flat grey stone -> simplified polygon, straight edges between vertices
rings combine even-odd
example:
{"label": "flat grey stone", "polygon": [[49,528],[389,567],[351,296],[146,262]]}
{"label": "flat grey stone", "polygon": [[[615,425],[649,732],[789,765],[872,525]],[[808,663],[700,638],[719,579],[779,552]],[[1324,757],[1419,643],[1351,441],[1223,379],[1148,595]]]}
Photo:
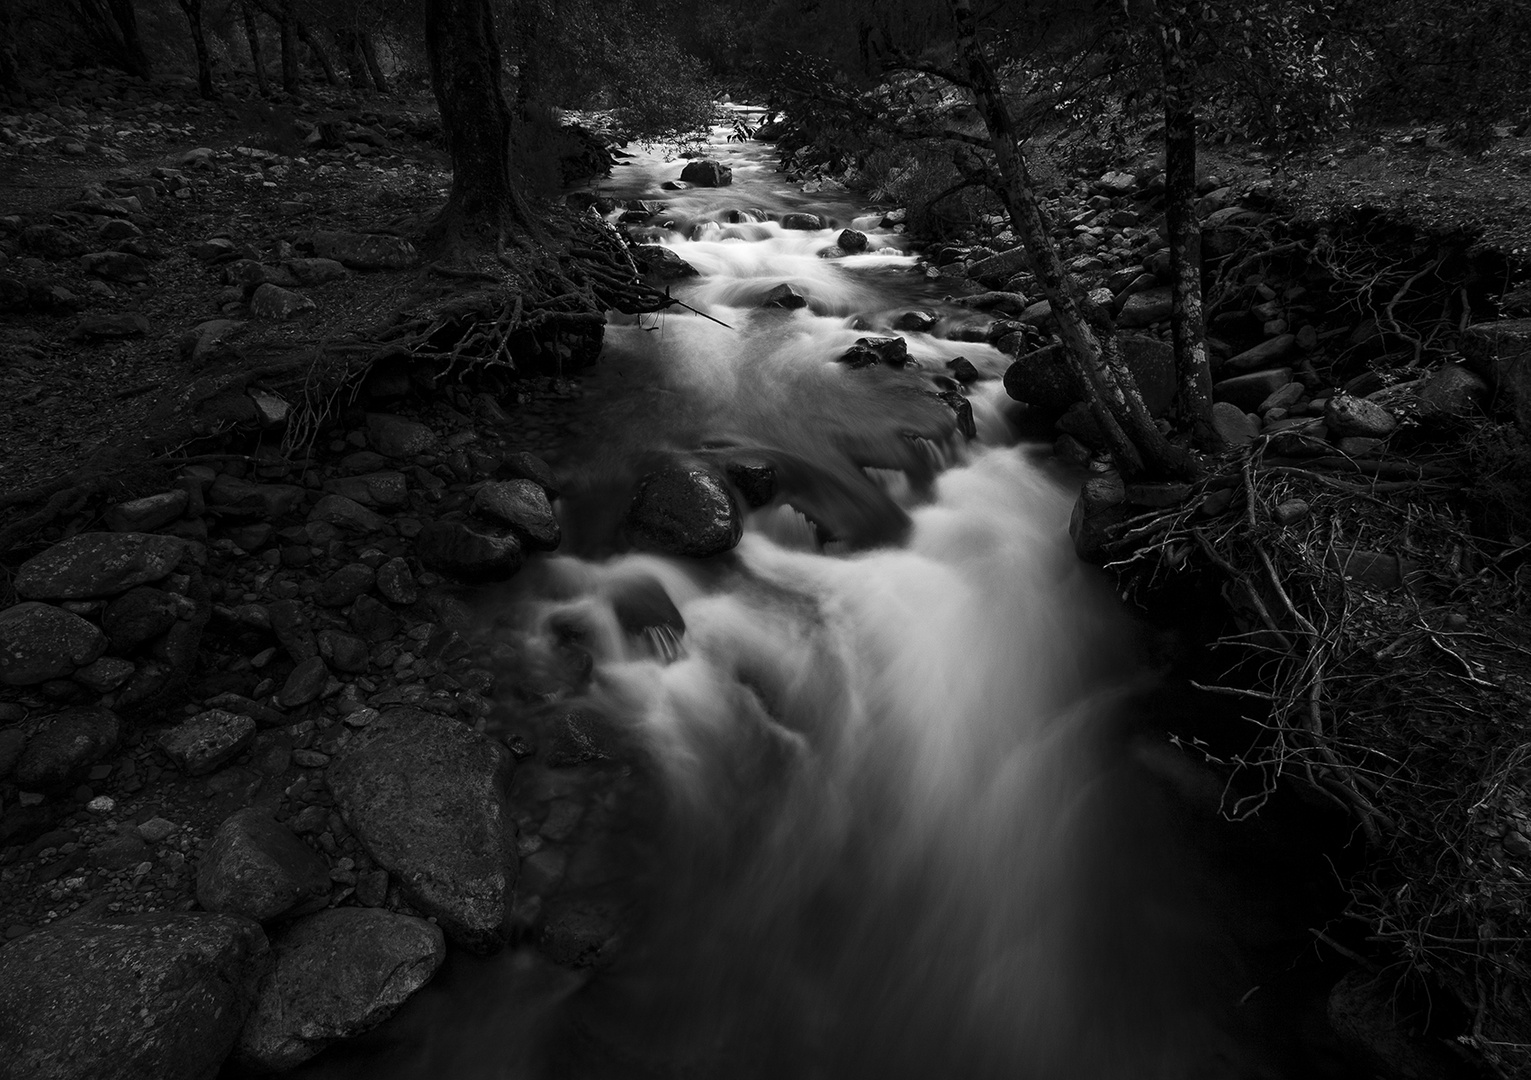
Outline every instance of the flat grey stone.
{"label": "flat grey stone", "polygon": [[222,709],[210,709],[191,717],[161,735],[158,745],[176,766],[187,775],[196,776],[212,772],[244,751],[254,740],[257,725],[252,718]]}
{"label": "flat grey stone", "polygon": [[34,600],[79,599],[115,595],[135,586],[155,582],[169,575],[187,552],[188,542],[175,537],[148,533],[113,533],[93,532],[79,534],[42,552],[23,563],[16,575],[14,586],[18,595]]}
{"label": "flat grey stone", "polygon": [[49,604],[33,601],[15,605],[0,612],[0,683],[15,686],[29,686],[68,676],[76,669],[95,661],[107,648],[107,639],[95,625],[82,617]]}

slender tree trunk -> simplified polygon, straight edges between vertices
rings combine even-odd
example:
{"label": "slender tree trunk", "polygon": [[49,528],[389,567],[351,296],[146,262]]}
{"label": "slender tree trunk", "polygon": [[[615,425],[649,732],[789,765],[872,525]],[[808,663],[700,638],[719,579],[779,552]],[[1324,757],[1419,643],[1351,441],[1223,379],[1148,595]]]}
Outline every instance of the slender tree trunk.
{"label": "slender tree trunk", "polygon": [[389,93],[388,84],[385,74],[380,64],[374,37],[370,32],[364,31],[359,34],[359,42],[362,54],[374,85],[378,92],[382,94]]}
{"label": "slender tree trunk", "polygon": [[352,29],[336,30],[335,37],[342,60],[346,66],[352,89],[359,93],[367,93],[371,89],[369,73],[361,54],[357,32]]}
{"label": "slender tree trunk", "polygon": [[433,228],[434,238],[449,246],[488,240],[499,245],[513,235],[535,230],[528,208],[512,181],[509,169],[510,112],[500,83],[501,63],[490,0],[426,0],[424,7],[425,37],[433,91],[437,101],[453,166],[453,176],[449,200]]}
{"label": "slender tree trunk", "polygon": [[298,37],[310,49],[313,59],[321,69],[328,85],[335,87],[341,86],[341,81],[327,51],[317,37],[306,24],[300,20],[296,22]]}
{"label": "slender tree trunk", "polygon": [[243,25],[251,58],[253,71],[258,91],[263,97],[270,94],[270,85],[264,66],[262,48],[258,26],[253,8],[249,0],[241,0],[240,8]]}
{"label": "slender tree trunk", "polygon": [[284,91],[290,94],[297,94],[299,90],[300,70],[298,52],[297,23],[293,0],[282,0],[276,15],[280,30],[282,85]]}
{"label": "slender tree trunk", "polygon": [[1201,274],[1201,231],[1195,208],[1197,147],[1196,143],[1195,72],[1187,53],[1196,13],[1182,0],[1162,0],[1159,24],[1165,117],[1166,174],[1166,215],[1172,278],[1172,337],[1176,359],[1177,386],[1176,411],[1183,426],[1190,431],[1194,445],[1210,451],[1222,445],[1212,422],[1212,395],[1210,366],[1205,337]]}
{"label": "slender tree trunk", "polygon": [[132,0],[77,0],[76,10],[81,30],[92,46],[99,51],[107,62],[139,78],[148,79],[153,73],[139,33],[135,9]]}
{"label": "slender tree trunk", "polygon": [[202,0],[178,0],[180,6],[187,19],[193,40],[197,64],[199,95],[205,100],[214,100],[215,94],[209,52],[202,20]]}
{"label": "slender tree trunk", "polygon": [[1033,271],[1051,305],[1063,345],[1064,356],[1120,470],[1125,474],[1186,474],[1196,467],[1188,454],[1170,444],[1154,425],[1134,380],[1121,361],[1110,317],[1085,295],[1078,282],[1062,265],[1044,210],[1037,199],[997,77],[980,48],[971,0],[949,0],[957,31],[957,51],[977,107],[984,118],[1000,181],[996,192],[1026,250]]}

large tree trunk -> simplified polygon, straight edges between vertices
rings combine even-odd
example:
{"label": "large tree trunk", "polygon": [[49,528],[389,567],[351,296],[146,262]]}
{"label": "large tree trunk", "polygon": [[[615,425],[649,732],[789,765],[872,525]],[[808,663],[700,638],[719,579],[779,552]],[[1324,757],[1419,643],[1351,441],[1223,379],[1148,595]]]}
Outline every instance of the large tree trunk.
{"label": "large tree trunk", "polygon": [[241,0],[240,8],[243,25],[251,58],[254,76],[259,93],[264,96],[269,95],[270,86],[264,66],[262,48],[259,32],[253,8],[249,0]]}
{"label": "large tree trunk", "polygon": [[523,0],[517,34],[521,48],[516,98],[517,114],[524,119],[528,116],[528,107],[540,98],[545,84],[540,43],[545,18],[542,8],[542,0]]}
{"label": "large tree trunk", "polygon": [[529,211],[512,181],[509,169],[510,112],[501,85],[501,65],[490,0],[425,0],[426,46],[433,90],[439,108],[454,169],[449,200],[433,228],[433,238],[448,246],[502,244],[505,240],[534,229]]}
{"label": "large tree trunk", "polygon": [[202,20],[202,0],[177,0],[188,21],[193,41],[197,65],[199,95],[205,100],[212,100],[216,97],[213,80],[209,52]]}
{"label": "large tree trunk", "polygon": [[370,32],[364,31],[359,34],[359,45],[373,84],[379,93],[385,94],[389,92],[387,79],[379,61],[374,37]]}
{"label": "large tree trunk", "polygon": [[1211,373],[1205,337],[1201,274],[1201,233],[1196,211],[1196,158],[1195,71],[1187,53],[1196,13],[1182,0],[1162,0],[1159,25],[1165,118],[1166,170],[1166,216],[1172,275],[1172,337],[1176,358],[1177,384],[1176,413],[1197,447],[1210,450],[1220,448],[1221,442],[1212,424]]}
{"label": "large tree trunk", "polygon": [[79,0],[77,9],[81,28],[84,34],[109,63],[139,78],[148,79],[152,71],[139,31],[133,0]]}
{"label": "large tree trunk", "polygon": [[1170,444],[1154,424],[1134,380],[1122,362],[1111,318],[1085,295],[1077,280],[1065,269],[1051,235],[1049,223],[1032,186],[1013,122],[995,73],[980,48],[971,0],[949,0],[957,31],[957,52],[978,109],[984,119],[999,176],[996,192],[1026,250],[1029,261],[1058,324],[1065,360],[1078,385],[1084,388],[1091,413],[1102,430],[1108,448],[1123,474],[1184,475],[1196,469],[1189,454]]}
{"label": "large tree trunk", "polygon": [[14,33],[14,17],[11,8],[6,5],[0,5],[0,89],[11,91],[21,91],[21,80],[13,49]]}

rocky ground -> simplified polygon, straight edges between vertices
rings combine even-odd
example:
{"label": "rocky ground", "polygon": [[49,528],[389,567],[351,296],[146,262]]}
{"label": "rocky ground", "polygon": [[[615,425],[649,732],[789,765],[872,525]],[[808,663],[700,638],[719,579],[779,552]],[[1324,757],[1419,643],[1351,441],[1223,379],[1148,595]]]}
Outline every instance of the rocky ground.
{"label": "rocky ground", "polygon": [[[452,296],[463,282],[429,272],[409,240],[448,182],[427,108],[323,96],[277,109],[236,99],[205,105],[183,84],[143,88],[108,73],[84,73],[48,99],[0,108],[0,538],[0,932],[0,1051],[34,1075],[97,1075],[126,1052],[155,1076],[209,1076],[229,1054],[252,1069],[284,1069],[380,1022],[438,968],[448,946],[482,952],[525,941],[570,968],[606,963],[629,922],[644,820],[651,809],[641,769],[594,714],[559,706],[589,675],[589,658],[573,639],[538,657],[509,651],[478,618],[464,585],[504,579],[560,540],[555,513],[569,383],[528,377],[509,384],[420,373],[389,352],[387,328]],[[1050,315],[999,220],[980,238],[932,247],[924,273],[950,280],[962,303],[994,314],[984,337],[1018,358],[1006,378],[1020,421],[1056,440],[1059,456],[1093,471],[1075,535],[1083,555],[1126,562],[1152,551],[1163,574],[1197,565],[1194,532],[1245,519],[1292,536],[1324,519],[1319,496],[1237,485],[1257,464],[1369,487],[1359,495],[1440,500],[1442,485],[1478,492],[1486,475],[1439,464],[1442,448],[1492,436],[1508,461],[1527,417],[1531,330],[1497,315],[1530,314],[1516,251],[1444,228],[1412,229],[1387,213],[1344,230],[1292,210],[1300,194],[1263,155],[1215,161],[1202,185],[1219,428],[1234,447],[1208,482],[1130,486],[1100,467],[1094,433],[1047,340]],[[1167,257],[1158,234],[1162,180],[1150,159],[1089,171],[1056,203],[1069,260],[1130,332],[1129,358],[1159,413],[1169,404]],[[1473,850],[1497,876],[1466,924],[1523,916],[1528,809],[1518,774],[1499,784]],[[1369,536],[1337,568],[1376,617],[1415,595],[1420,550]],[[645,487],[666,545],[667,499],[715,506],[717,544],[737,542],[737,509],[723,480],[679,472]],[[1465,582],[1502,583],[1456,566],[1453,602],[1419,608],[1448,655],[1472,657]],[[1479,546],[1518,596],[1522,520],[1505,497],[1496,541]],[[617,605],[626,632],[673,632],[665,606],[639,594]],[[1520,642],[1502,604],[1492,632]],[[910,312],[909,330],[930,330],[936,318]],[[1254,606],[1280,600],[1262,585]]]}

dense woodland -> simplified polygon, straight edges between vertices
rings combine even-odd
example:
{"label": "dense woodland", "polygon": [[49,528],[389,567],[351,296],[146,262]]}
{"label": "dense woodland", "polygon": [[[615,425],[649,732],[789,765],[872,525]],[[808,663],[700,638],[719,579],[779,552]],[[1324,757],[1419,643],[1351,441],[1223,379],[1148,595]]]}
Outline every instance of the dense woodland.
{"label": "dense woodland", "polygon": [[[1291,782],[1347,822],[1344,917],[1314,931],[1316,946],[1384,982],[1415,1048],[1371,1043],[1378,1075],[1520,1074],[1531,1065],[1531,789],[1524,620],[1531,594],[1531,5],[1521,0],[781,0],[747,5],[727,0],[10,0],[0,11],[0,167],[59,159],[91,171],[97,209],[116,194],[106,172],[126,159],[67,130],[87,112],[68,87],[103,70],[130,81],[139,102],[175,101],[197,143],[281,169],[308,154],[337,167],[411,145],[389,177],[339,185],[327,209],[368,236],[382,211],[397,211],[385,231],[414,282],[345,296],[381,327],[325,322],[325,362],[271,359],[301,339],[180,341],[181,355],[238,360],[246,383],[302,400],[259,478],[304,475],[357,396],[388,380],[494,416],[481,397],[530,400],[597,360],[606,313],[664,312],[680,301],[611,222],[620,210],[599,187],[625,145],[642,144],[693,157],[725,99],[763,106],[763,121],[734,135],[774,143],[784,180],[891,210],[960,302],[997,315],[988,341],[1016,358],[1004,382],[1026,423],[1087,475],[1073,527],[1075,546],[1156,619],[1179,603],[1217,611],[1208,667],[1191,673],[1260,712],[1263,737],[1240,752],[1188,736],[1184,746],[1230,776],[1225,815],[1245,821]],[[52,460],[0,495],[0,558],[19,564],[167,469],[249,455],[272,424],[260,406],[166,446],[118,442],[89,461]],[[82,308],[58,296],[47,261],[96,257],[48,238],[85,220],[0,204],[0,300],[39,369],[49,329]],[[277,281],[258,263],[215,298],[220,315],[261,319],[252,294]],[[24,802],[29,818],[0,835],[14,860],[59,820]],[[214,267],[258,257],[231,233],[195,239]],[[186,701],[189,675],[169,659],[149,702]],[[141,323],[71,337],[143,338]],[[212,169],[212,148],[180,159],[187,170]],[[306,194],[278,204],[297,216],[317,204]],[[152,180],[194,197],[174,170]]]}

